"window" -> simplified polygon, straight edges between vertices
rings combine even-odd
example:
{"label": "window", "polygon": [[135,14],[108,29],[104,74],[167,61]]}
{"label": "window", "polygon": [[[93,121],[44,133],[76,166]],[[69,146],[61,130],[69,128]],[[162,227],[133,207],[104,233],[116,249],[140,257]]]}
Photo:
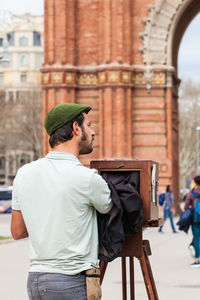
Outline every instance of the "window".
{"label": "window", "polygon": [[23,153],[20,158],[20,166],[24,165],[25,164],[30,162],[30,158],[29,155],[28,155],[24,153]]}
{"label": "window", "polygon": [[41,37],[39,32],[33,32],[33,45],[36,46],[41,46]]}
{"label": "window", "polygon": [[24,82],[22,83],[27,82],[27,75],[25,74],[21,74],[21,82]]}
{"label": "window", "polygon": [[0,74],[0,84],[3,84],[4,82],[4,74]]}
{"label": "window", "polygon": [[23,100],[27,98],[28,98],[29,94],[28,96],[28,92],[24,91],[17,91],[16,94],[16,99],[19,100]]}
{"label": "window", "polygon": [[8,44],[10,46],[14,46],[14,32],[11,32],[7,34]]}
{"label": "window", "polygon": [[3,45],[3,38],[0,38],[0,47],[4,46]]}
{"label": "window", "polygon": [[30,99],[29,96],[29,92],[27,91],[18,91],[17,94],[17,99],[20,100],[25,100],[28,99],[26,100]]}
{"label": "window", "polygon": [[28,46],[28,38],[26,37],[20,37],[19,41],[19,45],[22,46]]}
{"label": "window", "polygon": [[20,59],[21,64],[22,66],[27,65],[28,62],[27,57],[26,55],[22,55]]}
{"label": "window", "polygon": [[0,170],[4,170],[5,168],[5,157],[0,157]]}
{"label": "window", "polygon": [[14,99],[14,93],[11,91],[9,91],[8,94],[8,99],[11,103]]}

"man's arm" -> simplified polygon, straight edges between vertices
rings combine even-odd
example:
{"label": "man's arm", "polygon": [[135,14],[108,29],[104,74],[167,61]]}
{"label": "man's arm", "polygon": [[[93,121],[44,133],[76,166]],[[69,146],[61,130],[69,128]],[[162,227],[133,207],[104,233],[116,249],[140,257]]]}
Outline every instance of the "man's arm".
{"label": "man's arm", "polygon": [[95,208],[98,211],[102,214],[110,214],[113,206],[112,200],[110,195],[111,193],[107,183],[106,182],[99,174],[95,173],[94,172],[90,179],[90,187],[91,195],[90,193],[91,198],[91,202],[92,204]]}
{"label": "man's arm", "polygon": [[11,228],[11,233],[13,238],[16,240],[28,237],[28,234],[26,226],[24,222],[24,220],[22,214],[20,210],[12,210]]}

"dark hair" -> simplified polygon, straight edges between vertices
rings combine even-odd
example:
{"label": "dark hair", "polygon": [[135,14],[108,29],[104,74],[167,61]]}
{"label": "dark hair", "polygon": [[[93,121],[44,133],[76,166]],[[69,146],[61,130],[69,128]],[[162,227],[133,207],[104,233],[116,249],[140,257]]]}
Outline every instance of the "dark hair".
{"label": "dark hair", "polygon": [[167,185],[166,190],[166,192],[170,192],[170,185]]}
{"label": "dark hair", "polygon": [[67,141],[72,139],[73,135],[72,133],[73,129],[73,123],[76,122],[78,123],[78,126],[82,127],[83,122],[84,118],[83,114],[82,113],[78,115],[78,116],[68,123],[57,129],[52,133],[51,134],[49,139],[49,143],[52,149],[53,147],[59,143],[63,143]]}
{"label": "dark hair", "polygon": [[198,175],[194,177],[194,181],[196,184],[196,185],[200,186],[200,175]]}

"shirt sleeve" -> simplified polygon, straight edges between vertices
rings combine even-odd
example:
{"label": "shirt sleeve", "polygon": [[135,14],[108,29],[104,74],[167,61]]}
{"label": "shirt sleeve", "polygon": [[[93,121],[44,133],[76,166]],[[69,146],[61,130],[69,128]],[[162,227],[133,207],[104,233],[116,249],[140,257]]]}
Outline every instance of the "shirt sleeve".
{"label": "shirt sleeve", "polygon": [[17,210],[21,210],[19,202],[18,198],[19,200],[19,198],[17,186],[17,174],[14,180],[13,185],[12,200],[12,209]]}
{"label": "shirt sleeve", "polygon": [[97,173],[93,173],[90,179],[90,192],[91,190],[90,196],[91,194],[90,199],[91,203],[95,208],[98,211],[103,214],[104,214],[110,211],[112,207],[113,204],[110,195],[110,190],[107,184],[103,178],[98,174]]}
{"label": "shirt sleeve", "polygon": [[171,193],[172,206],[174,206],[174,195]]}
{"label": "shirt sleeve", "polygon": [[192,208],[193,207],[193,203],[194,197],[190,192],[186,197],[184,209],[187,210],[185,209]]}

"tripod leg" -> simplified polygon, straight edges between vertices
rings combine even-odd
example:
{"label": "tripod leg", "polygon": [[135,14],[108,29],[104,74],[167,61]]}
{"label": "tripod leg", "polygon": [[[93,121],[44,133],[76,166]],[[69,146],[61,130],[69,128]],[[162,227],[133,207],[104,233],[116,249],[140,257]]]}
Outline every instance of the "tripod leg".
{"label": "tripod leg", "polygon": [[143,249],[143,253],[142,255],[139,259],[143,275],[146,288],[148,296],[150,300],[156,300],[155,296],[154,298],[154,293],[151,282],[147,266],[145,258],[144,250]]}
{"label": "tripod leg", "polygon": [[146,262],[149,275],[150,279],[154,294],[155,300],[159,300],[159,299],[155,283],[151,267],[150,262],[148,256],[147,250],[145,246],[144,249],[143,247]]}
{"label": "tripod leg", "polygon": [[130,292],[131,300],[134,300],[135,299],[135,295],[134,282],[134,258],[132,257],[130,257]]}
{"label": "tripod leg", "polygon": [[127,288],[126,273],[126,258],[124,257],[122,257],[122,284],[123,296],[123,300],[127,300]]}
{"label": "tripod leg", "polygon": [[100,283],[101,285],[105,274],[105,273],[107,266],[108,263],[103,261],[100,261]]}

